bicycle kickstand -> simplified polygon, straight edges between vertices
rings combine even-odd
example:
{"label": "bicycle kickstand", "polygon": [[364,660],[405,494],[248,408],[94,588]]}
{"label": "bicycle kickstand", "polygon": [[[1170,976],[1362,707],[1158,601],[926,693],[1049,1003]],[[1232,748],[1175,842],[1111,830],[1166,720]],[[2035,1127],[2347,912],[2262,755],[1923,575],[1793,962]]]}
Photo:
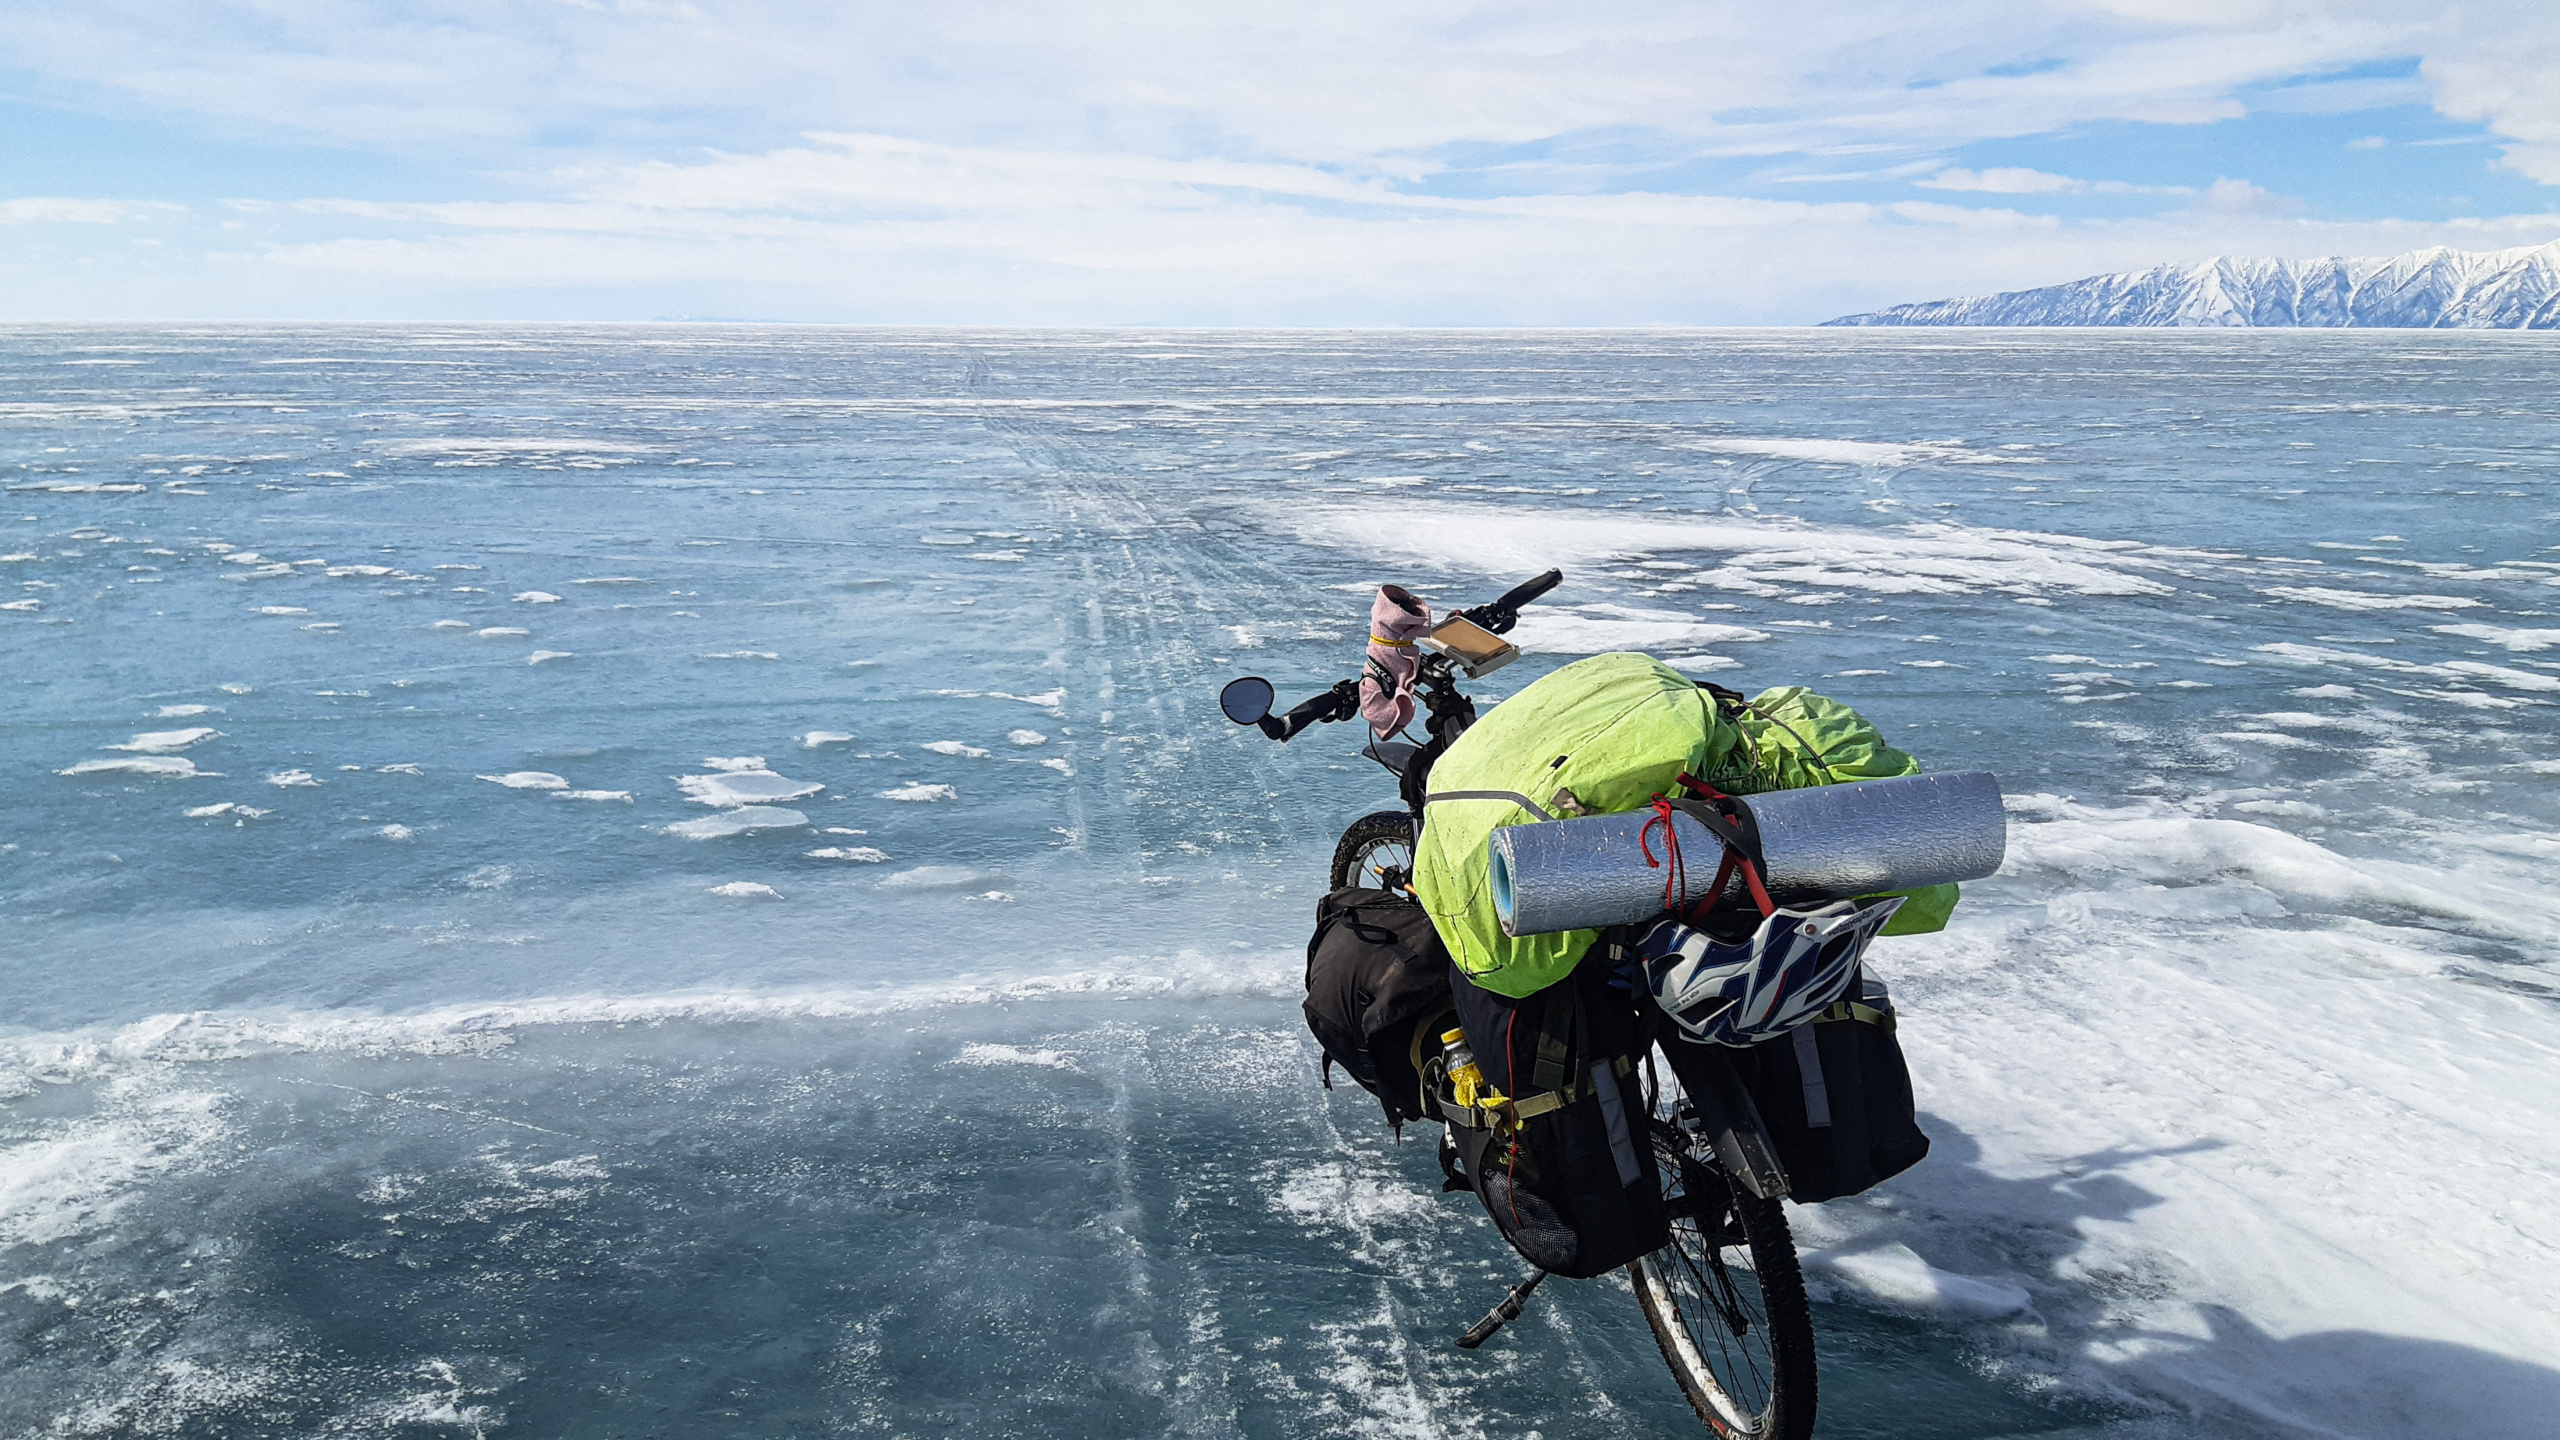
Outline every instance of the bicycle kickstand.
{"label": "bicycle kickstand", "polygon": [[1456,1341],[1457,1347],[1471,1350],[1477,1348],[1507,1323],[1517,1318],[1522,1312],[1525,1303],[1550,1272],[1540,1269],[1510,1291],[1506,1297],[1481,1321]]}

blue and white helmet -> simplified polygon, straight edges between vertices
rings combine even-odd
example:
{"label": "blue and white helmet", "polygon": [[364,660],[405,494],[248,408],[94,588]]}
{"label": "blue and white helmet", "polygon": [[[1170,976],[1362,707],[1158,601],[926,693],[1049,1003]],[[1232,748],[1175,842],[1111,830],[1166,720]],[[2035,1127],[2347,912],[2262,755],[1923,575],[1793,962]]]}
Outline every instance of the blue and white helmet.
{"label": "blue and white helmet", "polygon": [[1854,981],[1864,949],[1903,903],[1899,897],[1864,903],[1841,901],[1810,910],[1777,909],[1744,941],[1725,943],[1674,919],[1663,919],[1642,935],[1633,946],[1657,1002],[1690,1040],[1743,1048],[1805,1024],[1842,998]]}

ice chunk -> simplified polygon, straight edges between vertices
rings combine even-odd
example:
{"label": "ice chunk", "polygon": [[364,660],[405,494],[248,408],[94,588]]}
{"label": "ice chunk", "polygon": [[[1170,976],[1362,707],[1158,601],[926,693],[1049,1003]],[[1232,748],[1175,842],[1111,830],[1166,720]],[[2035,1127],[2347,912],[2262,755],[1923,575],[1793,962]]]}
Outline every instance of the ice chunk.
{"label": "ice chunk", "polygon": [[709,893],[720,896],[738,898],[783,898],[780,893],[768,885],[756,882],[734,881],[710,887]]}
{"label": "ice chunk", "polygon": [[423,769],[416,762],[399,762],[385,765],[378,768],[376,773],[392,774],[423,775]]}
{"label": "ice chunk", "polygon": [[1052,757],[1040,761],[1041,765],[1072,777],[1075,773],[1070,763],[1062,757]]}
{"label": "ice chunk", "polygon": [[567,790],[569,783],[564,777],[549,772],[531,771],[520,771],[497,775],[481,774],[476,777],[508,788],[553,791]]}
{"label": "ice chunk", "polygon": [[890,858],[884,851],[868,847],[828,847],[805,852],[808,858],[827,859],[863,863],[883,863]]}
{"label": "ice chunk", "polygon": [[1008,883],[1010,878],[1002,873],[961,866],[926,865],[888,875],[879,882],[880,888],[930,890],[953,889],[975,889]]}
{"label": "ice chunk", "polygon": [[381,839],[398,842],[405,842],[414,838],[414,832],[411,827],[401,824],[393,823],[382,826],[374,833]]}
{"label": "ice chunk", "polygon": [[849,742],[857,738],[853,733],[821,730],[813,730],[799,737],[804,748],[817,748],[828,745]]}
{"label": "ice chunk", "polygon": [[188,778],[203,776],[218,776],[219,772],[200,771],[191,760],[181,757],[138,757],[126,759],[104,759],[83,761],[55,773],[66,776],[119,773],[153,777]]}
{"label": "ice chunk", "polygon": [[902,802],[921,803],[957,799],[957,793],[953,786],[944,784],[910,783],[904,786],[878,792],[879,798]]}
{"label": "ice chunk", "polygon": [[1673,669],[1692,674],[1709,673],[1722,670],[1741,667],[1741,661],[1725,656],[1701,653],[1689,655],[1662,657],[1662,663]]}
{"label": "ice chunk", "polygon": [[513,602],[540,604],[557,603],[563,598],[555,593],[538,590],[526,590],[511,597]]}
{"label": "ice chunk", "polygon": [[785,808],[762,806],[748,806],[666,826],[663,833],[698,840],[719,838],[763,830],[801,828],[810,823],[802,812]]}
{"label": "ice chunk", "polygon": [[210,727],[194,727],[167,731],[139,733],[126,742],[101,747],[106,749],[151,754],[165,754],[189,747],[198,742],[219,736],[224,733]]}
{"label": "ice chunk", "polygon": [[291,769],[268,774],[265,783],[282,788],[316,787],[324,783],[316,779],[308,770]]}
{"label": "ice chunk", "polygon": [[184,718],[210,713],[222,713],[219,707],[189,703],[162,706],[156,713],[156,717],[165,719]]}
{"label": "ice chunk", "polygon": [[1014,745],[1024,747],[1040,746],[1048,743],[1048,738],[1045,734],[1027,729],[1017,729],[1008,733],[1007,740]]}
{"label": "ice chunk", "polygon": [[521,627],[495,626],[480,628],[476,633],[479,637],[494,638],[517,637],[529,635],[529,631]]}
{"label": "ice chunk", "polygon": [[209,818],[224,815],[238,808],[235,802],[218,802],[213,804],[185,809],[183,813],[187,818]]}
{"label": "ice chunk", "polygon": [[796,781],[764,769],[745,769],[676,777],[676,783],[691,802],[720,807],[763,804],[794,800],[817,794],[826,788],[823,784]]}
{"label": "ice chunk", "polygon": [[990,752],[985,749],[971,746],[956,740],[940,740],[922,743],[921,748],[936,753],[954,757],[986,758]]}

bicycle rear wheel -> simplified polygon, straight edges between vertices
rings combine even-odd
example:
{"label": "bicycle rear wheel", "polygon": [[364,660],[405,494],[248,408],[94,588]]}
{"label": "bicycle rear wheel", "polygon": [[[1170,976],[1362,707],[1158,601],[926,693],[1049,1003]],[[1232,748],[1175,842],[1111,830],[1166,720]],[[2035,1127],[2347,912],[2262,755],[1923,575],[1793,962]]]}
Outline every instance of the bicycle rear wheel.
{"label": "bicycle rear wheel", "polygon": [[1667,1364],[1687,1399],[1713,1432],[1727,1440],[1807,1440],[1816,1408],[1816,1364],[1809,1309],[1789,1227],[1778,1200],[1761,1200],[1735,1184],[1676,1125],[1660,1124],[1655,1137],[1672,1219],[1670,1244],[1628,1266],[1626,1272]]}
{"label": "bicycle rear wheel", "polygon": [[1402,890],[1410,887],[1415,859],[1415,837],[1412,816],[1402,811],[1372,812],[1353,822],[1340,837],[1331,865],[1329,889],[1338,889],[1353,886],[1371,889]]}

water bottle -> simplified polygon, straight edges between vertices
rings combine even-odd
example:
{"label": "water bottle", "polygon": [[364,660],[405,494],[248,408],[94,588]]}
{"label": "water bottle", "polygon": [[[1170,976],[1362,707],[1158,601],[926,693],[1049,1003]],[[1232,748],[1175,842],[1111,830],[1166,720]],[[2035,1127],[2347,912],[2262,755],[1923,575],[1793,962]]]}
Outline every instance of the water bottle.
{"label": "water bottle", "polygon": [[1444,1050],[1444,1070],[1452,1086],[1454,1100],[1462,1107],[1473,1107],[1484,1086],[1484,1076],[1466,1040],[1462,1029],[1453,1028],[1442,1035]]}

